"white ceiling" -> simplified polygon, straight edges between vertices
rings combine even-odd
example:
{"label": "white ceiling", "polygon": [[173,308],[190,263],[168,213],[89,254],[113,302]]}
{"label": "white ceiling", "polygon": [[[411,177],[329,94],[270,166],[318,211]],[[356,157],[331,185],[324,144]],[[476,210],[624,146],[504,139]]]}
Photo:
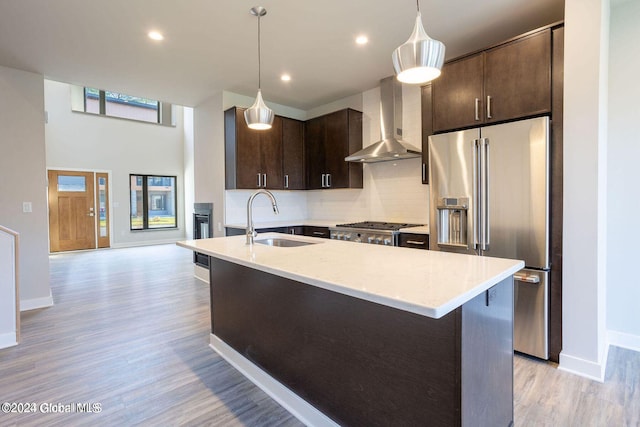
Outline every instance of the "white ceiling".
{"label": "white ceiling", "polygon": [[[0,0],[0,65],[43,74],[46,78],[194,106],[223,89],[255,98],[257,86],[257,19],[248,13],[251,6],[262,5],[269,11],[262,21],[262,87],[265,100],[305,110],[376,87],[381,78],[392,75],[391,52],[411,35],[416,13],[415,3],[408,0],[324,0],[317,3],[300,0]],[[498,42],[535,28],[563,19],[564,4],[563,0],[421,0],[424,25],[430,36],[445,43],[448,59]],[[166,36],[163,42],[154,42],[145,36],[150,29],[157,29]],[[357,46],[353,39],[362,32],[371,40],[367,46]],[[292,81],[285,83],[278,78],[283,71],[292,75]]]}

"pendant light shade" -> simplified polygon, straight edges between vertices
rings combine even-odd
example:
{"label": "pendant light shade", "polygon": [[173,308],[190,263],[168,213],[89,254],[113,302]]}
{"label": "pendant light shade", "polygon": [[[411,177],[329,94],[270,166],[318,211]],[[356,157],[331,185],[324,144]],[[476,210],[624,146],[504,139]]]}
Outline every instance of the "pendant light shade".
{"label": "pendant light shade", "polygon": [[419,84],[428,82],[438,77],[441,73],[441,69],[444,61],[445,51],[445,47],[443,43],[437,40],[430,38],[425,31],[423,26],[418,0],[417,3],[417,15],[414,29],[409,39],[392,53],[392,58],[394,69],[398,80],[404,83]]}
{"label": "pendant light shade", "polygon": [[252,106],[244,111],[245,120],[249,128],[257,130],[266,130],[271,128],[273,123],[274,115],[273,111],[266,106],[262,97],[261,90],[261,57],[260,34],[260,18],[267,14],[266,9],[260,6],[257,6],[250,9],[250,13],[258,18],[258,90],[256,99]]}

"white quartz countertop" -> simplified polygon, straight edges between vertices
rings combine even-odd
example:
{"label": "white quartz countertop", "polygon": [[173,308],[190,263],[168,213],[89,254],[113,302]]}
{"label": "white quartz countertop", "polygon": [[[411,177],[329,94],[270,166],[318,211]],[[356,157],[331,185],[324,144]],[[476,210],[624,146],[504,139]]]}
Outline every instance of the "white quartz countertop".
{"label": "white quartz countertop", "polygon": [[387,246],[362,244],[351,242],[275,233],[259,234],[256,239],[277,238],[317,243],[310,245],[294,247],[274,247],[256,243],[251,246],[245,245],[245,236],[236,236],[184,241],[176,243],[180,246],[224,260],[329,290],[433,318],[440,318],[524,267],[524,261],[497,258],[474,256]]}

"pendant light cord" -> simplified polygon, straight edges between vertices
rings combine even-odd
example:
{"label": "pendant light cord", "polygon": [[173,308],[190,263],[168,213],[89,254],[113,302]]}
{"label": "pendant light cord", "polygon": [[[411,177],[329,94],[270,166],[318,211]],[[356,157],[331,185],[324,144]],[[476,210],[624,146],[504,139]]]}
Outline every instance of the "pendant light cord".
{"label": "pendant light cord", "polygon": [[258,89],[261,90],[261,50],[260,35],[261,31],[260,26],[260,15],[258,15]]}
{"label": "pendant light cord", "polygon": [[420,13],[420,9],[419,0],[416,0],[417,6],[417,12]]}

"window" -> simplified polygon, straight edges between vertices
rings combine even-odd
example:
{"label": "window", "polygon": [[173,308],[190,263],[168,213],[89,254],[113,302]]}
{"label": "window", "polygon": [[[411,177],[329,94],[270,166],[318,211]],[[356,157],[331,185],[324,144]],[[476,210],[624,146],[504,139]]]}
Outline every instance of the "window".
{"label": "window", "polygon": [[130,207],[130,226],[131,230],[177,228],[177,220],[176,213],[177,209],[176,188],[176,176],[144,175],[136,175],[132,174],[130,177],[130,190],[131,194]]}
{"label": "window", "polygon": [[85,87],[85,112],[149,122],[154,123],[160,123],[160,101],[132,96],[114,92]]}
{"label": "window", "polygon": [[78,86],[72,86],[72,110],[109,117],[113,117],[166,125],[176,125],[173,121],[173,108],[172,104],[151,99],[128,95],[116,92],[94,88]]}

